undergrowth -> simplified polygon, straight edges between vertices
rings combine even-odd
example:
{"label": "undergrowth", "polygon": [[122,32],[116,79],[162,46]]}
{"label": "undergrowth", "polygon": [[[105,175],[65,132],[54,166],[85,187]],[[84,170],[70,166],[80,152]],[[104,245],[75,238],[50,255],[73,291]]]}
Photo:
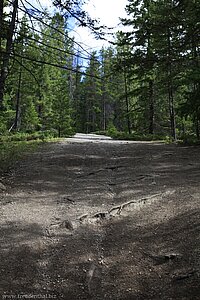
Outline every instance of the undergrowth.
{"label": "undergrowth", "polygon": [[14,141],[4,142],[5,143],[0,142],[0,172],[1,174],[7,171],[21,158],[28,153],[36,150],[41,141],[37,140],[39,141],[17,141],[19,142]]}
{"label": "undergrowth", "polygon": [[40,140],[45,141],[49,139],[56,138],[58,135],[56,130],[47,130],[45,131],[39,131],[31,133],[21,132],[13,133],[15,134],[0,135],[0,142],[4,142],[19,141],[27,141]]}
{"label": "undergrowth", "polygon": [[5,135],[0,135],[0,174],[1,174],[7,171],[16,163],[18,159],[22,158],[25,154],[35,150],[38,146],[40,144],[43,142],[56,142],[60,140],[60,138],[58,138],[58,134],[57,130],[51,130],[39,131],[31,133],[23,132],[12,133],[8,133]]}
{"label": "undergrowth", "polygon": [[142,141],[155,141],[159,140],[160,141],[164,141],[168,142],[168,139],[170,138],[160,135],[154,134],[143,134],[133,133],[129,134],[129,133],[114,131],[116,132],[109,132],[108,130],[107,134],[114,139],[119,140],[125,140]]}

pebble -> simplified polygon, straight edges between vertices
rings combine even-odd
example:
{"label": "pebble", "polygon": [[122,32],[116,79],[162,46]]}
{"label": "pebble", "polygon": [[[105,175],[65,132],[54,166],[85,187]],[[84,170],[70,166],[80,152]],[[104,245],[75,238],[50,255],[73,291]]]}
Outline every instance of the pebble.
{"label": "pebble", "polygon": [[0,181],[0,189],[1,191],[5,191],[6,189],[5,185],[3,185]]}

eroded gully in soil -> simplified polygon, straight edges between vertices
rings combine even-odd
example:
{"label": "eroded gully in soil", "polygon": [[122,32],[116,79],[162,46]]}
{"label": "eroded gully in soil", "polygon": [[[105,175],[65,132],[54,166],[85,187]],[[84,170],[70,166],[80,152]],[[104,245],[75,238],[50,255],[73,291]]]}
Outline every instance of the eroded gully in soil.
{"label": "eroded gully in soil", "polygon": [[1,193],[0,244],[0,294],[3,299],[45,299],[100,299],[126,300],[143,299],[200,299],[199,279],[200,275],[200,243],[199,234],[200,218],[199,213],[200,199],[200,152],[198,147],[181,147],[159,143],[113,141],[108,138],[91,135],[78,135],[73,139],[69,139],[43,146],[35,153],[24,158],[11,176],[4,179],[6,190]]}

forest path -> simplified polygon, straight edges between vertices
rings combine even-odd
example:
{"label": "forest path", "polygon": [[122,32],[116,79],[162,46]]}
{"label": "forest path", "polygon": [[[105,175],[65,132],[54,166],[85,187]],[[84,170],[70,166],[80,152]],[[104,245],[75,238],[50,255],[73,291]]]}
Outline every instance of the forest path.
{"label": "forest path", "polygon": [[153,142],[136,142],[114,141],[107,137],[102,136],[77,134],[74,138],[55,143],[43,145],[36,153],[27,156],[14,171],[13,176],[4,180],[7,190],[1,193],[0,210],[0,295],[3,299],[34,299],[62,299],[66,300],[89,299],[99,300],[108,299],[118,300],[159,299],[200,299],[200,213],[200,152],[198,147],[182,147]]}

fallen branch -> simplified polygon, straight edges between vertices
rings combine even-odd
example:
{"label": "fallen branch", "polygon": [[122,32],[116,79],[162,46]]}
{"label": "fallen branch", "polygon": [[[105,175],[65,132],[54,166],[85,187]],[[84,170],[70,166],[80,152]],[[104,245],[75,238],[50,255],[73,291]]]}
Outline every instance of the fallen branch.
{"label": "fallen branch", "polygon": [[149,197],[145,197],[137,200],[132,200],[124,203],[120,205],[114,207],[110,209],[108,213],[110,214],[112,211],[117,210],[117,214],[120,214],[122,210],[123,209],[128,206],[132,204],[140,204],[141,202],[145,202],[144,203],[149,200],[158,196],[162,195],[162,193],[158,193],[160,194],[156,194]]}
{"label": "fallen branch", "polygon": [[88,218],[88,214],[84,214],[86,215],[81,215],[83,216],[79,217],[79,221],[82,222],[87,218]]}
{"label": "fallen branch", "polygon": [[139,204],[143,202],[145,203],[147,201],[153,198],[163,195],[163,193],[158,193],[160,194],[155,194],[149,197],[145,197],[137,200],[132,200],[128,202],[123,203],[120,205],[114,207],[109,210],[110,211],[104,212],[98,212],[90,216],[87,214],[84,215],[79,218],[79,221],[82,222],[86,219],[93,219],[104,220],[114,216],[110,214],[114,211],[117,210],[117,214],[120,215],[121,211],[126,207],[132,204]]}

